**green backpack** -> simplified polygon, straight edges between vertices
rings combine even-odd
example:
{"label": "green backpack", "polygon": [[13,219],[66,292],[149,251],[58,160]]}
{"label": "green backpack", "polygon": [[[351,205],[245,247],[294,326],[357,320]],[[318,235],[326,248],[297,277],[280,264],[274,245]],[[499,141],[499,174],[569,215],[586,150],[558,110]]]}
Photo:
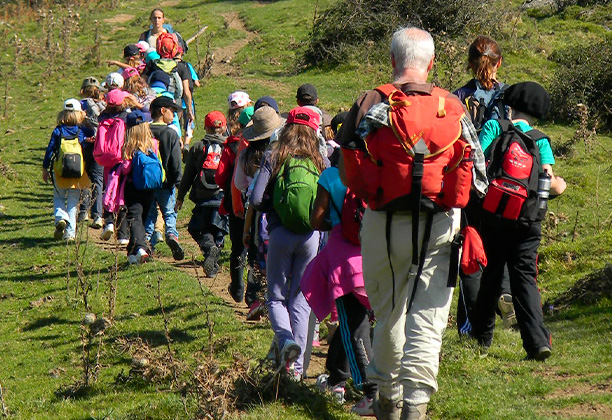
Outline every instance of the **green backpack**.
{"label": "green backpack", "polygon": [[281,220],[284,227],[295,233],[302,234],[313,231],[310,225],[310,216],[314,205],[319,177],[319,172],[312,160],[290,157],[284,163],[279,172],[273,191],[273,205]]}

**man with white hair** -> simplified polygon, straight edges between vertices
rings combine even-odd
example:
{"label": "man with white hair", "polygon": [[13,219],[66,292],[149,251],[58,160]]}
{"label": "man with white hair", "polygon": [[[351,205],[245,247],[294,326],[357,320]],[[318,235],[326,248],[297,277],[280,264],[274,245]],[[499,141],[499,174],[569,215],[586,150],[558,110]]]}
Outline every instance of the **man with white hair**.
{"label": "man with white hair", "polygon": [[[369,365],[367,377],[378,384],[379,398],[374,403],[374,413],[379,420],[424,420],[431,395],[436,391],[441,344],[450,308],[457,267],[453,254],[458,248],[454,239],[459,230],[460,208],[466,205],[471,189],[483,196],[487,186],[484,159],[475,130],[457,97],[426,82],[434,63],[434,43],[430,33],[410,26],[395,31],[391,45],[391,61],[394,79],[391,83],[366,92],[357,99],[341,127],[338,138],[343,148],[343,173],[349,188],[369,201],[361,227],[363,268],[366,290],[377,320],[373,342],[374,355]],[[456,178],[446,178],[450,165],[436,166],[436,159],[456,159],[459,155]],[[424,171],[420,176],[417,167]]]}

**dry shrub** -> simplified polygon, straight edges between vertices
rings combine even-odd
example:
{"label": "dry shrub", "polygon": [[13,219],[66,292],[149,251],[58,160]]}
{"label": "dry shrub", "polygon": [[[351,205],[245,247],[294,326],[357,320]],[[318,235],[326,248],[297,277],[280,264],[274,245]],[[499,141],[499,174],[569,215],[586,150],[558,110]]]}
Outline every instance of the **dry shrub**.
{"label": "dry shrub", "polygon": [[428,30],[433,33],[444,33],[452,37],[462,33],[468,24],[480,20],[486,3],[479,0],[459,0],[450,2],[445,0],[401,0],[393,2],[378,0],[341,0],[315,18],[314,25],[302,60],[308,65],[337,64],[352,58],[367,62],[374,59],[388,56],[389,40],[392,33],[401,26],[412,24]]}
{"label": "dry shrub", "polygon": [[151,348],[151,346],[139,337],[133,338],[120,337],[116,339],[116,344],[120,352],[129,354],[132,360],[128,377],[121,375],[117,380],[121,382],[126,382],[132,379],[139,378],[146,382],[157,383],[173,382],[180,373],[185,372],[186,368],[182,362],[176,359],[168,352],[166,348]]}
{"label": "dry shrub", "polygon": [[574,303],[579,303],[588,305],[597,302],[601,297],[612,296],[612,264],[607,264],[604,268],[594,272],[579,280],[567,291],[555,300],[553,304],[555,308],[562,308]]}

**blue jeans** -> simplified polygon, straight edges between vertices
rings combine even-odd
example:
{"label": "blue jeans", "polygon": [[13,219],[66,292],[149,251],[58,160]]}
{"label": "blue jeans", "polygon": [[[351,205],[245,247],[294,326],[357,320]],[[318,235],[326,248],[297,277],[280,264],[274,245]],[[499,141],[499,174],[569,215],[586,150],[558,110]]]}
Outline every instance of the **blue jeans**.
{"label": "blue jeans", "polygon": [[76,229],[76,216],[80,199],[81,191],[80,189],[75,189],[54,187],[53,196],[55,225],[61,220],[66,220],[67,224],[65,230],[65,237],[74,237]]}
{"label": "blue jeans", "polygon": [[155,191],[154,194],[154,199],[150,207],[145,223],[145,230],[146,236],[151,238],[151,246],[154,247],[156,243],[153,233],[155,228],[155,223],[157,219],[157,207],[158,203],[165,222],[166,236],[171,235],[175,235],[178,239],[178,232],[176,226],[177,213],[175,212],[176,196],[175,188],[173,187],[170,189],[162,188]]}

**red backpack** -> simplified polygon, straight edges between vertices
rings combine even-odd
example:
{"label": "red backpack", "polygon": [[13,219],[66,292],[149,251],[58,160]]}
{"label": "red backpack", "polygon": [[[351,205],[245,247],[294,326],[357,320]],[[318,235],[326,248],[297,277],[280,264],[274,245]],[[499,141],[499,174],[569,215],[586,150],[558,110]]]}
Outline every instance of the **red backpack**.
{"label": "red backpack", "polygon": [[100,123],[96,135],[96,139],[94,145],[94,158],[97,163],[105,167],[112,167],[122,161],[122,148],[124,143],[125,133],[125,120],[120,116],[116,116],[104,120]]}
{"label": "red backpack", "polygon": [[204,147],[203,151],[204,155],[204,160],[200,174],[200,180],[205,188],[217,190],[219,187],[215,181],[215,174],[218,169],[223,149],[223,145],[215,142],[208,142]]}
{"label": "red backpack", "polygon": [[376,89],[385,95],[390,105],[389,116],[391,127],[383,126],[370,133],[365,140],[366,150],[342,148],[348,186],[359,196],[367,200],[369,207],[374,210],[393,211],[411,210],[417,201],[423,210],[433,212],[446,211],[451,208],[462,208],[467,204],[471,187],[473,162],[470,158],[471,146],[461,139],[461,119],[465,113],[461,104],[458,100],[447,100],[448,92],[435,87],[430,94],[408,95],[389,84]]}
{"label": "red backpack", "polygon": [[356,245],[361,245],[359,233],[360,235],[361,222],[367,205],[363,199],[357,196],[348,188],[343,201],[342,210],[340,212],[330,196],[330,201],[336,212],[340,215],[341,223],[341,231],[344,238]]}

